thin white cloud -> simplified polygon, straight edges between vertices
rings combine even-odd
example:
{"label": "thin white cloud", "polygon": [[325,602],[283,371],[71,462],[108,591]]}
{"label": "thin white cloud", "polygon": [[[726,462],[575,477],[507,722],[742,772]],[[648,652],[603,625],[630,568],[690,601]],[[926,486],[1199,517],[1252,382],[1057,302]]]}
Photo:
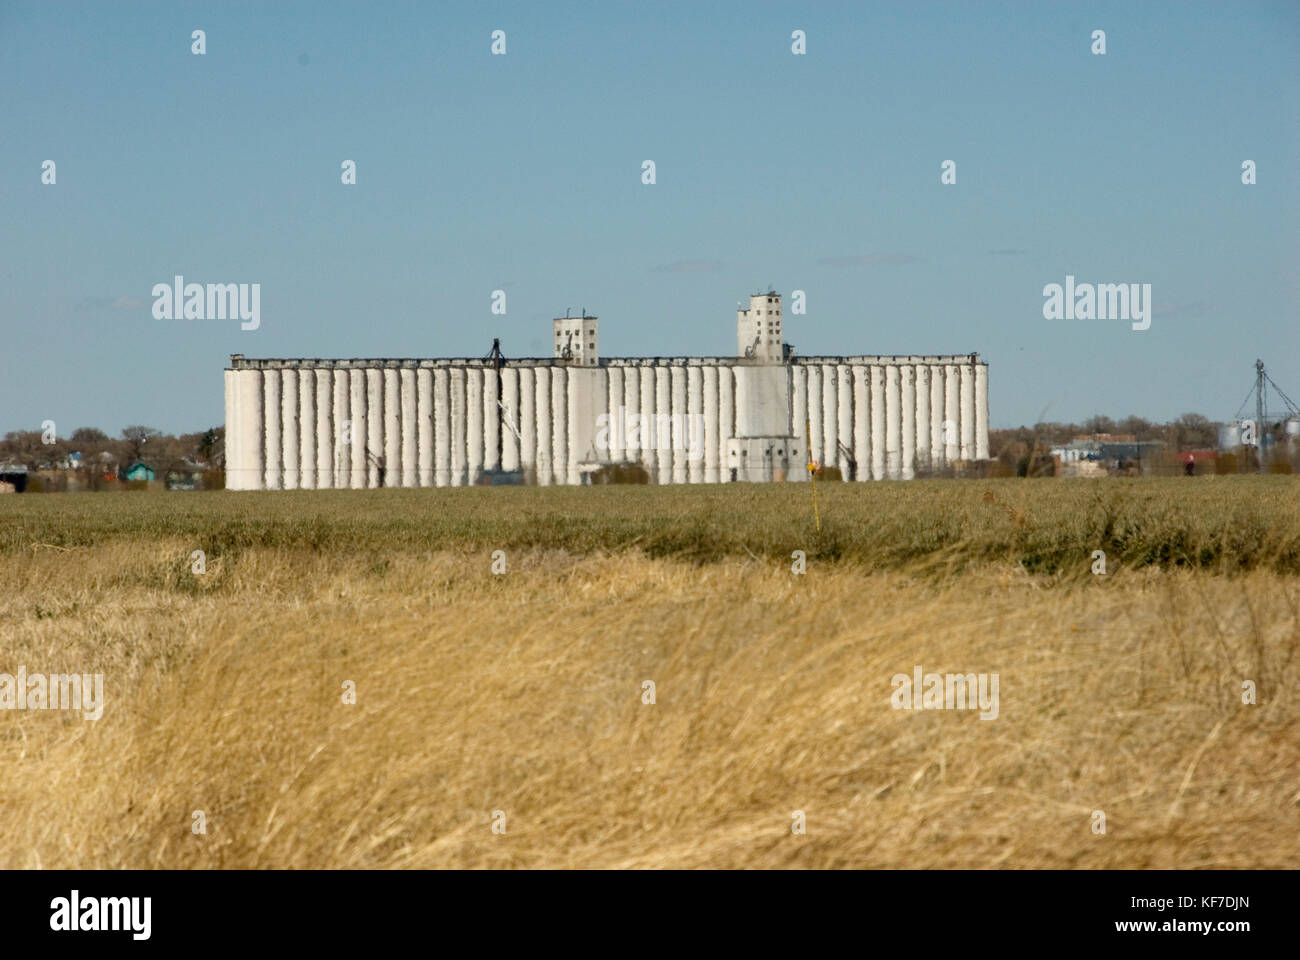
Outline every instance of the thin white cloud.
{"label": "thin white cloud", "polygon": [[818,260],[818,265],[836,268],[855,268],[882,265],[902,265],[914,262],[918,262],[920,258],[907,254],[893,252],[889,253],[873,253],[857,256],[826,257]]}

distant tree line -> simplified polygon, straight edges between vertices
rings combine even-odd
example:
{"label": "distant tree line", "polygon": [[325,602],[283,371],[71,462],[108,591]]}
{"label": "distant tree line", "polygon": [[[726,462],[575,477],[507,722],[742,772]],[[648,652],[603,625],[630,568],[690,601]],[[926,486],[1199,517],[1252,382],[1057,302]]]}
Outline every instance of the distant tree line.
{"label": "distant tree line", "polygon": [[79,427],[66,437],[54,437],[52,443],[45,443],[42,430],[10,431],[0,442],[0,464],[18,464],[33,470],[55,468],[69,462],[73,453],[80,454],[81,465],[101,464],[124,468],[135,461],[141,461],[156,469],[161,469],[179,461],[188,460],[217,467],[224,467],[224,427],[214,427],[203,431],[174,436],[144,425],[131,425],[124,428],[117,439],[94,427]]}
{"label": "distant tree line", "polygon": [[1039,422],[1033,426],[989,431],[990,455],[996,459],[1006,452],[1037,448],[1044,450],[1053,446],[1067,443],[1077,436],[1095,434],[1132,435],[1135,441],[1157,441],[1174,450],[1216,449],[1218,441],[1218,424],[1197,413],[1186,413],[1171,422],[1158,423],[1133,415],[1117,420],[1101,415],[1094,416],[1081,423]]}

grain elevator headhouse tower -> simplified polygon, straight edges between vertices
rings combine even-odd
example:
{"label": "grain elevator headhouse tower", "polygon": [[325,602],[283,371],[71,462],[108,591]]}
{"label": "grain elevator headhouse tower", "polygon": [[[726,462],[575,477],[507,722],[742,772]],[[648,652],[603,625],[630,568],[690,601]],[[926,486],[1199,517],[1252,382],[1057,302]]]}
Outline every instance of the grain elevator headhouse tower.
{"label": "grain elevator headhouse tower", "polygon": [[769,290],[765,293],[751,294],[749,309],[738,310],[737,330],[738,342],[738,357],[748,358],[772,362],[783,360],[781,294]]}
{"label": "grain elevator headhouse tower", "polygon": [[597,316],[586,316],[584,307],[581,317],[568,317],[553,319],[554,333],[554,357],[579,366],[598,366],[597,327]]}
{"label": "grain elevator headhouse tower", "polygon": [[902,479],[954,470],[988,458],[988,367],[977,354],[797,356],[783,341],[782,296],[772,290],[750,295],[748,309],[737,309],[737,355],[721,357],[668,356],[603,358],[598,349],[596,316],[555,317],[551,355],[523,359],[497,349],[479,357],[406,359],[256,359],[234,354],[225,373],[227,488],[234,490],[452,486],[475,484],[515,471],[539,485],[582,483],[612,464],[640,464],[653,484],[807,480],[808,461],[836,468],[847,481]]}

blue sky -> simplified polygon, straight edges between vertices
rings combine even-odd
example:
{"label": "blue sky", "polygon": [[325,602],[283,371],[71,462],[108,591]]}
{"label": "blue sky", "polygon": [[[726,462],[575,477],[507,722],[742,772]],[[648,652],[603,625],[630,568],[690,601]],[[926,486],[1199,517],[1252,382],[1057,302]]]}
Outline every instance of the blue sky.
{"label": "blue sky", "polygon": [[[582,308],[600,316],[602,355],[735,355],[735,302],[762,288],[807,291],[808,315],[786,317],[786,338],[801,354],[980,353],[989,363],[992,426],[1132,413],[1163,420],[1192,409],[1219,420],[1235,414],[1262,355],[1275,381],[1300,401],[1300,163],[1300,4],[1293,3],[238,3],[0,3],[0,433],[55,419],[60,436],[87,424],[115,433],[132,422],[183,432],[221,423],[227,356],[360,357],[482,356],[499,335],[507,357],[548,353],[551,317]],[[153,319],[151,288],[178,273],[189,281],[261,283],[261,329],[244,333],[237,321]],[[1044,320],[1042,288],[1070,274],[1085,283],[1150,282],[1155,314],[1146,332],[1120,320]],[[507,316],[490,314],[492,290],[507,291]],[[507,55],[490,55],[492,30],[506,30]],[[206,30],[207,54],[191,55],[191,30]],[[340,184],[340,163],[357,162],[357,185]],[[791,54],[792,30],[807,31],[807,55]],[[1106,55],[1090,54],[1092,30],[1106,30]],[[1256,161],[1258,184],[1241,184],[1241,162]],[[957,184],[940,184],[942,161],[957,162]],[[41,163],[57,162],[57,184],[41,184]],[[657,184],[640,183],[644,159],[656,161]]]}

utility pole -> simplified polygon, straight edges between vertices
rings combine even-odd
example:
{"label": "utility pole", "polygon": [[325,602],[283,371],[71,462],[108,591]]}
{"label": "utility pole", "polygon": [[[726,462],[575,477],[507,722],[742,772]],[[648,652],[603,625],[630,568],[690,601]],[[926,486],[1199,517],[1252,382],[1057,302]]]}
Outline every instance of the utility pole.
{"label": "utility pole", "polygon": [[1263,445],[1264,441],[1264,390],[1265,378],[1264,365],[1261,359],[1256,359],[1256,425],[1257,461],[1257,473],[1264,473]]}
{"label": "utility pole", "polygon": [[502,376],[503,359],[499,345],[499,338],[494,338],[493,345],[490,355],[495,369],[498,425],[497,430],[497,470],[503,470],[503,411]]}

